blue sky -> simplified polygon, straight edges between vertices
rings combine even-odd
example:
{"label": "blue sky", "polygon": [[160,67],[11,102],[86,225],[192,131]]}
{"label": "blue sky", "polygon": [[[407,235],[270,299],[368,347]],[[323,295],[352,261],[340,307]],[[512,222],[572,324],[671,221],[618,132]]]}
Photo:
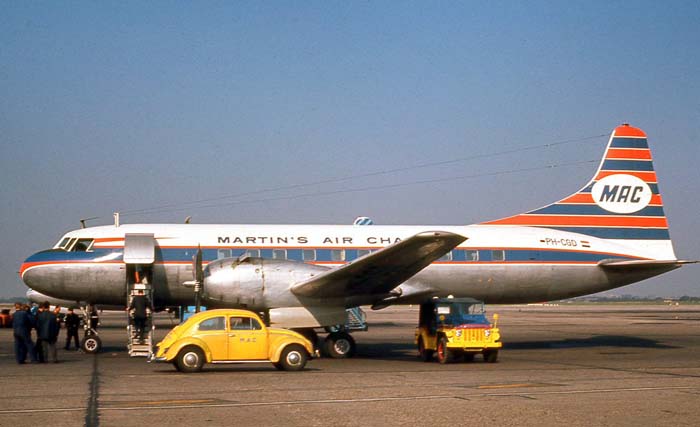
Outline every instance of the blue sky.
{"label": "blue sky", "polygon": [[[79,218],[99,216],[92,224],[110,223],[112,212],[172,205],[152,214],[124,216],[127,222],[180,222],[190,214],[197,223],[350,223],[357,215],[369,215],[379,224],[465,224],[498,218],[539,207],[576,191],[591,178],[611,130],[624,121],[643,128],[649,138],[678,257],[700,259],[698,173],[700,124],[700,5],[696,2],[490,2],[486,4],[453,2],[323,2],[127,2],[103,3],[5,2],[0,13],[0,225],[4,243],[0,249],[0,296],[23,295],[24,288],[15,271],[29,254],[53,245],[64,232],[77,227]],[[691,266],[621,290],[626,293],[671,296],[700,293],[696,267]],[[349,176],[350,180],[270,192],[260,190]],[[415,168],[411,166],[454,159],[466,160],[433,167]],[[530,150],[521,148],[569,140],[577,142]],[[347,189],[397,185],[401,187],[351,192]],[[409,170],[363,177],[359,175],[398,168]],[[516,150],[513,154],[467,159],[486,154]],[[532,170],[527,172],[490,175],[495,171]],[[436,179],[439,183],[404,185],[411,182]],[[241,193],[253,193],[241,198],[224,198]]]}

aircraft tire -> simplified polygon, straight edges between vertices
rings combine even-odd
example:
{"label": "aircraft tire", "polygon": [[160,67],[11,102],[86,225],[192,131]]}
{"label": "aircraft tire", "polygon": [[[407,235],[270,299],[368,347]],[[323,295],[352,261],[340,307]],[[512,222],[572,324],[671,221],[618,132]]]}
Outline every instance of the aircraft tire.
{"label": "aircraft tire", "polygon": [[453,358],[453,352],[447,348],[447,341],[446,337],[442,336],[438,340],[436,355],[437,353],[437,359],[440,364],[446,364],[451,362]]}
{"label": "aircraft tire", "polygon": [[422,338],[420,338],[419,341],[419,348],[418,350],[420,359],[424,362],[428,362],[432,360],[433,355],[434,351],[426,349]]}
{"label": "aircraft tire", "polygon": [[498,350],[485,350],[483,354],[484,358],[484,361],[488,363],[496,363],[498,359]]}
{"label": "aircraft tire", "polygon": [[92,335],[92,334],[84,337],[81,342],[81,347],[82,351],[88,354],[94,354],[98,353],[101,349],[102,345],[101,340],[97,335]]}
{"label": "aircraft tire", "polygon": [[356,348],[355,342],[351,335],[345,332],[336,332],[330,334],[326,337],[324,345],[326,354],[330,357],[336,359],[349,358],[354,355]]}
{"label": "aircraft tire", "polygon": [[195,346],[189,346],[181,349],[176,358],[176,366],[179,372],[190,373],[201,371],[205,360],[204,354],[201,349]]}
{"label": "aircraft tire", "polygon": [[308,355],[305,349],[299,345],[291,344],[284,348],[281,354],[279,362],[274,365],[279,369],[287,371],[299,371],[304,369],[308,359]]}

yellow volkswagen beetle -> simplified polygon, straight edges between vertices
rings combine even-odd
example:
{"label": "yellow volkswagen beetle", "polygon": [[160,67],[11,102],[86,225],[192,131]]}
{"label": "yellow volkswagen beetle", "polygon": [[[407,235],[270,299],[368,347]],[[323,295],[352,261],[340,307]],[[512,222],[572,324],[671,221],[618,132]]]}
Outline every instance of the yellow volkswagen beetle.
{"label": "yellow volkswagen beetle", "polygon": [[152,361],[173,363],[180,372],[199,372],[205,363],[217,364],[222,363],[269,362],[279,369],[290,371],[303,370],[308,359],[314,355],[313,344],[301,335],[290,330],[266,327],[258,315],[250,311],[233,309],[218,309],[198,313],[192,316],[169,332],[165,338],[157,344]]}

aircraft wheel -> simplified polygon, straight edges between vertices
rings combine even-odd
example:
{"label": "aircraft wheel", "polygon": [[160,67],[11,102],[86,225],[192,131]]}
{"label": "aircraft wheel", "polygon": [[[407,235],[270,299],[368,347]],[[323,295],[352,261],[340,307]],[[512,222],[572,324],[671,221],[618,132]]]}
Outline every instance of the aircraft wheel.
{"label": "aircraft wheel", "polygon": [[300,371],[305,367],[308,357],[306,350],[299,345],[292,344],[285,347],[282,351],[279,362],[275,366],[279,369],[287,371]]}
{"label": "aircraft wheel", "polygon": [[483,354],[484,357],[484,361],[488,363],[493,363],[497,362],[498,356],[498,350],[485,350]]}
{"label": "aircraft wheel", "polygon": [[98,353],[101,349],[102,345],[101,340],[97,335],[89,335],[84,337],[81,343],[81,348],[85,353],[89,354],[93,354]]}
{"label": "aircraft wheel", "polygon": [[447,340],[443,335],[438,341],[436,355],[437,353],[437,359],[439,363],[444,364],[451,362],[453,358],[453,352],[447,348]]}
{"label": "aircraft wheel", "polygon": [[426,349],[422,338],[420,338],[419,341],[419,355],[420,359],[424,362],[428,362],[432,359],[434,351]]}
{"label": "aircraft wheel", "polygon": [[325,340],[325,348],[326,352],[329,357],[338,359],[351,357],[354,354],[356,345],[354,340],[350,334],[343,332],[330,333]]}
{"label": "aircraft wheel", "polygon": [[176,364],[178,371],[186,373],[198,372],[202,369],[205,359],[202,350],[195,346],[188,346],[181,350],[176,357]]}

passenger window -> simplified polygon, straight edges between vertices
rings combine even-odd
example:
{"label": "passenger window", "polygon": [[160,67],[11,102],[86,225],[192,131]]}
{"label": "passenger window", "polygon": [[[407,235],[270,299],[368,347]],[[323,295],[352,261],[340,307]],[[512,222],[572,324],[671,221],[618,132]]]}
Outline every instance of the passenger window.
{"label": "passenger window", "polygon": [[302,257],[303,257],[303,261],[315,261],[316,259],[316,251],[314,250],[303,250]]}
{"label": "passenger window", "polygon": [[343,250],[331,250],[330,253],[331,257],[331,261],[345,261],[345,251]]}
{"label": "passenger window", "polygon": [[276,249],[272,251],[272,258],[275,259],[286,259],[286,250],[282,249]]}
{"label": "passenger window", "polygon": [[231,250],[229,249],[219,249],[217,253],[217,259],[229,258],[233,255],[231,255]]}
{"label": "passenger window", "polygon": [[479,259],[479,252],[476,250],[465,250],[465,257],[466,261],[478,261]]}
{"label": "passenger window", "polygon": [[371,251],[367,249],[359,249],[358,248],[357,253],[358,258],[366,255],[370,253]]}
{"label": "passenger window", "polygon": [[451,251],[441,257],[437,261],[445,262],[453,260],[452,259],[452,253]]}
{"label": "passenger window", "polygon": [[503,250],[493,250],[492,253],[492,261],[504,261],[505,259],[505,251]]}
{"label": "passenger window", "polygon": [[225,321],[223,316],[217,317],[205,320],[201,322],[198,327],[198,331],[214,331],[225,330]]}
{"label": "passenger window", "polygon": [[245,255],[252,257],[259,257],[260,255],[260,250],[258,249],[247,249]]}

